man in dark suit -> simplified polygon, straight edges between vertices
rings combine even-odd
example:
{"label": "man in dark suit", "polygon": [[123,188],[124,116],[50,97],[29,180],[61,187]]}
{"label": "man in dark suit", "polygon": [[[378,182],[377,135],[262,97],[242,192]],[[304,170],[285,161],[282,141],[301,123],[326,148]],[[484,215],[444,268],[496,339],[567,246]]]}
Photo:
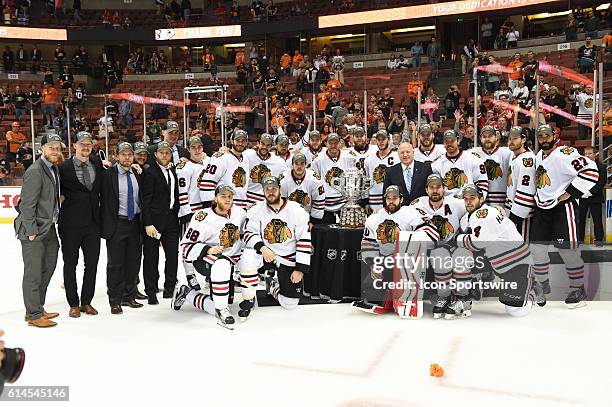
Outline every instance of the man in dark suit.
{"label": "man in dark suit", "polygon": [[415,199],[426,195],[426,182],[427,178],[432,172],[430,163],[426,163],[414,161],[414,152],[412,144],[408,142],[402,142],[399,146],[397,151],[400,159],[400,163],[387,168],[385,172],[385,176],[383,188],[386,192],[388,186],[393,185],[398,186],[403,197],[402,205],[405,206],[410,204]]}
{"label": "man in dark suit", "polygon": [[[60,214],[60,220],[58,229],[60,238],[64,264],[63,273],[66,297],[70,307],[69,316],[77,319],[84,312],[89,315],[97,315],[97,310],[90,305],[94,296],[98,261],[100,252],[99,207],[99,196],[102,167],[100,159],[96,156],[90,156],[93,148],[93,141],[90,133],[84,131],[78,133],[75,145],[75,155],[58,166],[61,180],[60,184],[63,198]],[[79,256],[79,249],[83,251],[84,263],[84,272],[80,300],[78,295],[76,272]]]}
{"label": "man in dark suit", "polygon": [[[166,124],[166,128],[163,132],[163,141],[169,144],[172,150],[171,158],[171,162],[174,166],[178,165],[180,158],[185,157],[183,158],[190,159],[190,152],[185,148],[178,145],[177,144],[180,137],[179,124],[175,121],[169,120]],[[158,145],[152,145],[148,147],[149,166],[155,164],[156,160],[155,153]]]}
{"label": "man in dark suit", "polygon": [[596,147],[584,147],[584,156],[594,161],[598,166],[599,179],[595,186],[589,192],[590,196],[579,199],[579,242],[584,241],[585,230],[587,214],[590,212],[593,220],[595,237],[594,241],[596,246],[602,246],[605,240],[602,215],[603,203],[605,202],[604,189],[603,189],[607,182],[607,173],[606,166],[598,161],[598,151]]}
{"label": "man in dark suit", "polygon": [[20,199],[16,208],[19,214],[14,223],[15,232],[21,243],[24,266],[24,274],[22,287],[28,325],[43,328],[58,325],[52,319],[60,314],[52,312],[46,312],[44,308],[47,288],[55,269],[57,261],[59,246],[56,230],[56,226],[60,213],[60,181],[59,174],[56,164],[59,160],[62,153],[62,141],[60,136],[53,134],[43,137],[42,156],[30,166],[24,175]]}
{"label": "man in dark suit", "polygon": [[165,256],[165,277],[163,298],[172,298],[177,279],[178,255],[178,247],[180,231],[178,218],[179,200],[178,180],[172,161],[172,146],[167,142],[163,141],[157,144],[157,149],[154,155],[156,162],[143,172],[142,205],[143,222],[145,226],[143,271],[145,283],[145,292],[148,297],[148,303],[152,305],[159,304],[156,297],[159,276],[158,264],[159,260],[159,242],[161,241]]}
{"label": "man in dark suit", "polygon": [[142,179],[131,167],[134,161],[133,147],[129,143],[123,142],[117,146],[117,165],[110,168],[102,174],[100,199],[101,205],[101,236],[106,239],[107,251],[107,284],[109,300],[112,314],[123,314],[122,305],[132,308],[139,308],[143,305],[135,301],[136,289],[135,281],[139,271],[142,251],[141,219],[141,191]]}

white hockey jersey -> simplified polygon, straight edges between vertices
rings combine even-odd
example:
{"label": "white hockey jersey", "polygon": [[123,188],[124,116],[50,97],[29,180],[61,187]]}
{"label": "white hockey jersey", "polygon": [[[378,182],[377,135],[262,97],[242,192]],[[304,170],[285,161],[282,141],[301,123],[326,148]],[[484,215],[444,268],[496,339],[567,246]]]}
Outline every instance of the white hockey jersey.
{"label": "white hockey jersey", "polygon": [[[193,217],[185,234],[181,241],[180,247],[184,261],[192,262],[198,260],[202,260],[212,264],[216,260],[222,256],[228,258],[231,262],[235,264],[239,261],[243,248],[243,237],[246,220],[246,212],[241,208],[233,206],[228,215],[224,216],[218,215],[213,208],[208,208],[195,212]],[[222,246],[224,249],[222,253],[218,255],[207,255],[209,248],[215,246]]]}
{"label": "white hockey jersey", "polygon": [[274,153],[274,155],[280,158],[284,161],[286,169],[291,169],[292,167],[292,162],[293,156],[294,154],[289,150],[285,156],[282,156],[276,153]]}
{"label": "white hockey jersey", "polygon": [[202,202],[209,202],[213,200],[216,187],[220,183],[232,186],[236,192],[234,199],[234,204],[242,208],[247,208],[247,193],[249,182],[249,166],[248,159],[242,155],[238,157],[231,151],[224,153],[216,152],[210,159],[208,163],[201,173],[198,181]]}
{"label": "white hockey jersey", "polygon": [[460,151],[459,155],[451,158],[446,154],[441,156],[431,164],[433,173],[437,173],[443,178],[446,189],[446,195],[455,195],[459,193],[465,184],[475,184],[480,191],[482,191],[486,199],[488,188],[488,180],[485,167],[483,161],[478,155],[468,151]]}
{"label": "white hockey jersey", "polygon": [[386,170],[389,167],[400,162],[399,157],[397,152],[391,151],[384,157],[380,157],[380,151],[377,151],[376,153],[367,157],[364,164],[364,168],[366,175],[371,181],[371,187],[368,193],[368,203],[373,210],[380,209],[383,205],[383,189]]}
{"label": "white hockey jersey", "polygon": [[446,154],[446,150],[444,145],[438,144],[433,144],[431,151],[424,151],[421,147],[414,149],[414,160],[421,162],[433,162],[442,156]]}
{"label": "white hockey jersey", "polygon": [[520,264],[532,264],[530,251],[528,246],[512,221],[501,213],[499,209],[485,204],[480,208],[462,219],[462,230],[468,232],[457,235],[457,245],[474,252],[484,250],[487,257],[496,273],[503,273]]}
{"label": "white hockey jersey", "polygon": [[391,214],[384,208],[377,212],[372,214],[367,218],[361,243],[361,248],[362,258],[367,261],[379,256],[389,256],[395,253],[397,242],[396,243],[400,231],[421,231],[425,233],[433,243],[439,241],[439,234],[435,227],[430,223],[428,218],[425,213],[414,207],[408,206],[402,206],[399,210]]}
{"label": "white hockey jersey", "polygon": [[575,101],[578,108],[577,118],[590,122],[592,119],[593,109],[596,103],[598,103],[598,98],[594,99],[592,94],[588,94],[584,92],[581,92],[577,94],[568,93],[570,94],[568,96],[570,101]]}
{"label": "white hockey jersey", "polygon": [[506,147],[498,147],[490,152],[485,151],[482,147],[475,147],[470,152],[478,154],[483,161],[486,170],[488,182],[488,188],[486,204],[504,206],[506,201],[508,176],[510,169],[510,163],[514,156],[511,150]]}
{"label": "white hockey jersey", "polygon": [[355,154],[347,150],[341,150],[339,155],[336,159],[332,159],[327,151],[323,154],[318,155],[316,159],[313,161],[311,166],[314,172],[317,173],[324,182],[325,190],[325,210],[334,212],[339,210],[343,206],[346,201],[338,191],[332,187],[331,183],[333,178],[338,177],[343,174],[345,170],[355,166],[356,160]]}
{"label": "white hockey jersey", "polygon": [[543,150],[539,151],[536,157],[536,203],[539,208],[544,209],[549,209],[553,207],[558,203],[558,199],[563,193],[567,192],[576,199],[581,197],[593,187],[597,182],[599,178],[598,170],[596,164],[591,160],[579,154],[575,148],[567,146],[561,146],[554,149],[548,156],[544,157]]}
{"label": "white hockey jersey", "polygon": [[437,229],[440,235],[440,241],[444,242],[450,240],[460,229],[460,224],[461,220],[466,213],[465,205],[463,200],[452,196],[445,196],[442,204],[438,209],[434,209],[430,204],[428,196],[424,196],[414,200],[410,206],[418,209],[424,212],[431,221],[431,222]]}
{"label": "white hockey jersey", "polygon": [[533,216],[535,207],[536,175],[535,156],[531,150],[526,150],[525,152],[513,158],[510,173],[508,177],[508,186],[506,203],[507,215],[511,213],[523,219],[529,218]]}
{"label": "white hockey jersey", "polygon": [[357,159],[356,166],[363,171],[366,158],[376,154],[378,151],[378,146],[371,144],[367,144],[365,150],[361,151],[357,151],[354,147],[350,147],[347,151],[354,153]]}
{"label": "white hockey jersey", "polygon": [[323,155],[327,150],[327,147],[323,146],[317,153],[317,151],[313,151],[310,147],[305,147],[300,150],[301,153],[305,155],[307,161],[307,165],[311,165],[312,161],[319,155]]}
{"label": "white hockey jersey", "polygon": [[289,267],[294,267],[298,270],[307,273],[309,270],[312,251],[311,236],[309,230],[309,217],[306,211],[296,202],[285,200],[282,207],[278,211],[273,209],[265,202],[261,202],[250,208],[247,214],[247,221],[244,239],[247,248],[254,248],[259,254],[261,247],[266,246],[276,254],[279,263]]}
{"label": "white hockey jersey", "polygon": [[309,213],[311,217],[318,219],[322,219],[324,214],[325,198],[325,188],[320,178],[310,169],[307,169],[303,179],[299,180],[293,176],[292,170],[287,170],[282,176],[280,187],[281,187],[281,196],[299,204]]}
{"label": "white hockey jersey", "polygon": [[186,161],[182,161],[176,166],[176,170],[178,182],[179,196],[179,217],[182,217],[203,208],[199,189],[198,180],[200,174],[207,164],[208,158],[206,157],[202,164],[191,160]]}
{"label": "white hockey jersey", "polygon": [[280,177],[286,169],[286,165],[282,158],[279,157],[270,153],[264,158],[260,157],[254,149],[248,149],[243,154],[247,160],[249,165],[248,173],[249,183],[247,194],[247,198],[248,206],[265,200],[262,183],[263,179],[268,176]]}

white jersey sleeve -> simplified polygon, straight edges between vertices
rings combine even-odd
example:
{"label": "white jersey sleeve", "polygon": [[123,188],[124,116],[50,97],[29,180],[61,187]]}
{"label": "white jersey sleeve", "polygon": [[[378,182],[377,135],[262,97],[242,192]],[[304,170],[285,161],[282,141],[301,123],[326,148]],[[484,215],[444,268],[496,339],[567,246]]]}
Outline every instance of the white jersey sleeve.
{"label": "white jersey sleeve", "polygon": [[198,178],[199,179],[198,186],[200,193],[201,202],[209,202],[213,200],[216,187],[227,170],[227,161],[222,159],[223,153],[215,153],[210,159],[208,163],[201,172]]}
{"label": "white jersey sleeve", "polygon": [[535,202],[536,182],[535,155],[530,151],[526,151],[513,159],[510,172],[508,179],[508,187],[506,203],[506,209],[508,209],[508,215],[511,213],[519,217],[524,219],[532,217],[536,206]]}

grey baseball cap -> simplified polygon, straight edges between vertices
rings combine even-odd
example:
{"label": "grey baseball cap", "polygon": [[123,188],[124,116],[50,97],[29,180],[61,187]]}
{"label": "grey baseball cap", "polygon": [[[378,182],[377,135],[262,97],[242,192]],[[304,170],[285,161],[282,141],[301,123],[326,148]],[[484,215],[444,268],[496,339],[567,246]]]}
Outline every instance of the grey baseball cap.
{"label": "grey baseball cap", "polygon": [[188,143],[189,147],[193,146],[197,144],[203,144],[201,138],[197,136],[192,136],[191,138],[190,136]]}
{"label": "grey baseball cap", "polygon": [[424,133],[432,133],[432,127],[428,124],[424,124],[420,126],[419,130],[419,134]]}
{"label": "grey baseball cap", "polygon": [[77,143],[84,142],[93,142],[93,140],[92,136],[89,132],[83,131],[81,131],[76,134]]}
{"label": "grey baseball cap", "polygon": [[43,137],[41,141],[41,145],[52,144],[63,144],[60,136],[56,134],[47,134],[47,135]]}
{"label": "grey baseball cap", "polygon": [[483,193],[473,184],[468,184],[464,186],[462,190],[461,197],[472,196],[477,196],[482,197]]}
{"label": "grey baseball cap", "polygon": [[459,139],[459,135],[454,130],[450,129],[451,130],[446,130],[443,135],[443,139],[450,138],[450,137],[454,138]]}
{"label": "grey baseball cap", "polygon": [[321,139],[321,135],[319,131],[318,130],[314,130],[309,132],[309,140],[313,138],[313,137]]}
{"label": "grey baseball cap", "polygon": [[131,144],[127,142],[122,142],[117,145],[117,153],[119,153],[124,150],[129,150],[133,152],[134,150]]}
{"label": "grey baseball cap", "polygon": [[543,124],[538,127],[536,134],[539,136],[544,133],[548,135],[553,135],[554,133],[554,131],[551,126],[547,124]]}
{"label": "grey baseball cap", "polygon": [[279,135],[276,139],[276,144],[289,144],[290,142],[289,138],[286,135],[282,134],[284,135]]}
{"label": "grey baseball cap", "polygon": [[331,133],[327,136],[327,140],[328,142],[332,140],[340,141],[340,136],[336,133]]}
{"label": "grey baseball cap", "polygon": [[262,184],[263,188],[269,187],[273,187],[280,188],[280,182],[278,178],[274,176],[268,176],[263,179]]}
{"label": "grey baseball cap", "polygon": [[383,137],[385,138],[389,138],[389,134],[386,130],[380,129],[382,130],[378,130],[375,135],[375,138]]}
{"label": "grey baseball cap", "polygon": [[526,137],[526,136],[523,132],[523,128],[520,126],[514,126],[509,130],[508,135],[508,137],[517,136],[522,137]]}
{"label": "grey baseball cap", "polygon": [[223,183],[219,183],[215,190],[215,196],[227,191],[230,191],[234,196],[236,193],[236,192],[234,188],[230,185]]}
{"label": "grey baseball cap", "polygon": [[136,142],[135,144],[134,142],[133,148],[135,153],[139,153],[143,152],[148,153],[148,151],[145,143],[143,142]]}
{"label": "grey baseball cap", "polygon": [[267,133],[262,133],[259,138],[259,142],[270,141],[268,142],[272,143],[274,142],[273,137],[273,136]]}
{"label": "grey baseball cap", "polygon": [[489,132],[493,134],[494,136],[495,132],[495,128],[493,126],[489,125],[484,125],[480,133],[482,136],[485,132]]}
{"label": "grey baseball cap", "polygon": [[435,173],[429,175],[426,180],[426,184],[427,186],[432,183],[437,182],[441,183],[443,186],[443,179],[439,174],[435,174]]}
{"label": "grey baseball cap", "polygon": [[292,163],[294,163],[299,160],[301,160],[305,162],[307,162],[306,156],[303,153],[299,152],[300,153],[296,153],[292,158]]}
{"label": "grey baseball cap", "polygon": [[360,126],[357,126],[353,128],[351,132],[353,134],[358,134],[356,133],[364,134],[365,132],[364,128]]}
{"label": "grey baseball cap", "polygon": [[394,185],[389,185],[391,186],[388,186],[384,193],[384,196],[391,195],[399,196],[401,197],[402,195],[398,186]]}
{"label": "grey baseball cap", "polygon": [[175,121],[171,120],[166,122],[166,130],[169,131],[178,131],[179,129],[179,124]]}
{"label": "grey baseball cap", "polygon": [[237,129],[233,132],[232,139],[245,138],[248,140],[248,135],[246,131],[239,129]]}
{"label": "grey baseball cap", "polygon": [[171,151],[172,151],[172,147],[171,146],[168,142],[164,141],[162,141],[157,144],[157,146],[156,151],[160,151],[162,149],[167,149]]}

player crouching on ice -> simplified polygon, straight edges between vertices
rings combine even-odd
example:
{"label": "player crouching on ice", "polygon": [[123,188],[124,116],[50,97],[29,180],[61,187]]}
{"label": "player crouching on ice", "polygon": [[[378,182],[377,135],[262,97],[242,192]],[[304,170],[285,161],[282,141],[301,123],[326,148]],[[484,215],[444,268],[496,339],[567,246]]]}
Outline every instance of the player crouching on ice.
{"label": "player crouching on ice", "polygon": [[210,280],[210,294],[203,294],[185,285],[178,287],[175,291],[171,305],[173,309],[179,310],[187,300],[195,307],[216,316],[218,324],[229,329],[233,329],[234,319],[229,310],[228,301],[230,293],[230,282],[234,265],[239,261],[243,245],[241,238],[246,221],[246,212],[241,208],[233,205],[235,192],[231,186],[224,184],[219,184],[215,191],[215,196],[211,207],[195,212],[180,245],[184,261],[192,263],[196,271]]}
{"label": "player crouching on ice", "polygon": [[500,277],[504,285],[500,287],[499,301],[506,306],[506,312],[512,316],[525,316],[530,312],[533,302],[537,301],[541,307],[545,304],[543,292],[535,293],[533,286],[532,263],[531,254],[529,248],[511,220],[503,215],[498,208],[484,204],[483,193],[471,184],[464,187],[462,193],[466,209],[468,213],[461,221],[461,226],[463,233],[458,234],[456,238],[458,247],[462,247],[474,252],[482,250],[493,268],[495,274]]}
{"label": "player crouching on ice", "polygon": [[[410,274],[402,273],[403,269],[399,267],[399,280],[394,272],[396,264],[395,257],[400,231],[412,231],[411,240],[425,245],[417,245],[420,249],[433,247],[433,243],[439,241],[439,231],[430,223],[429,218],[412,206],[402,206],[403,198],[398,187],[390,184],[384,192],[384,207],[367,218],[361,243],[362,261],[366,263],[367,268],[362,281],[362,291],[363,299],[352,304],[354,308],[368,313],[379,314],[390,312],[392,306],[400,317],[417,318],[422,316],[422,307],[420,283],[421,270],[413,269]],[[404,284],[404,288],[392,289],[391,283],[397,283]],[[420,256],[412,251],[412,257],[418,260]],[[421,266],[422,262],[416,261],[414,266]],[[415,289],[410,288],[414,285]]]}

